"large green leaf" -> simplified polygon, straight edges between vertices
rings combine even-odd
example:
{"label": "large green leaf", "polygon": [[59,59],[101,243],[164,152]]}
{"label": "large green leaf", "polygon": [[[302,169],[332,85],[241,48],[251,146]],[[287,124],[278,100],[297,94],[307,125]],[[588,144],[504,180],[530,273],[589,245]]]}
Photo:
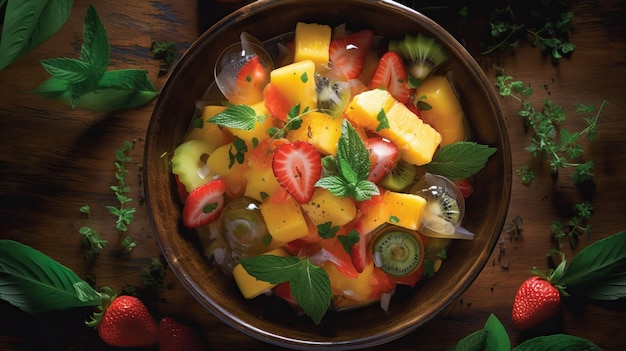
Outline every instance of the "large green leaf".
{"label": "large green leaf", "polygon": [[73,0],[8,0],[6,8],[5,17],[0,44],[0,69],[4,68],[47,40],[59,30],[66,21],[71,11]]}
{"label": "large green leaf", "polygon": [[626,231],[622,231],[606,238],[599,240],[585,248],[575,255],[558,283],[565,286],[568,293],[586,297],[597,300],[614,300],[626,297]]}
{"label": "large green leaf", "polygon": [[540,336],[528,339],[517,346],[513,351],[535,351],[539,350],[562,351],[602,351],[602,349],[590,341],[579,337],[562,334],[552,334],[554,335]]}
{"label": "large green leaf", "polygon": [[71,270],[41,252],[23,244],[10,240],[0,240],[0,298],[31,314],[35,314],[52,310],[57,310],[85,306],[99,306],[102,300],[101,295],[82,280]]}
{"label": "large green leaf", "polygon": [[90,4],[85,17],[83,32],[83,42],[80,54],[80,60],[87,62],[95,74],[97,80],[101,79],[107,69],[109,62],[110,49],[107,36],[106,29],[101,21],[93,4]]}

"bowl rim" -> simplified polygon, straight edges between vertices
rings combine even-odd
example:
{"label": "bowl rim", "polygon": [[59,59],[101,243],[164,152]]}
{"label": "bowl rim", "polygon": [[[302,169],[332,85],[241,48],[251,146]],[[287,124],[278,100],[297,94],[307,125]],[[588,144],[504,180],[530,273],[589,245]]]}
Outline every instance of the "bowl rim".
{"label": "bowl rim", "polygon": [[[422,320],[402,329],[396,328],[387,329],[383,332],[372,335],[366,335],[360,338],[336,342],[297,339],[277,334],[255,326],[231,314],[215,300],[205,295],[200,295],[200,283],[181,268],[180,261],[164,240],[155,231],[155,237],[174,275],[185,288],[201,305],[226,324],[240,332],[261,341],[277,346],[303,350],[309,350],[322,347],[338,350],[351,350],[382,345],[405,336],[437,317],[438,313],[431,314]],[[389,0],[354,0],[352,2],[381,6],[389,10],[406,12],[416,17],[449,46],[461,53],[468,59],[462,62],[465,68],[473,74],[478,83],[486,88],[490,103],[499,125],[501,148],[497,151],[505,153],[503,187],[499,195],[499,202],[508,208],[511,195],[512,180],[511,149],[504,116],[500,101],[484,72],[475,60],[455,38],[437,23],[421,13],[399,3]],[[233,22],[237,22],[246,17],[254,16],[267,10],[288,3],[297,3],[299,0],[257,0],[234,11],[211,26],[198,37],[184,53],[179,62],[194,56],[204,48],[204,42],[225,26]],[[444,311],[466,291],[483,269],[497,243],[497,237],[485,249],[489,253],[473,263],[440,308]],[[155,128],[156,111],[168,100],[167,94],[158,97],[146,134],[144,154],[144,163],[149,158],[150,136]],[[184,71],[185,67],[176,63],[163,87],[162,92],[168,92],[168,87],[176,83],[178,74]],[[143,168],[145,198],[149,199],[151,179],[147,167]],[[504,225],[507,211],[503,211],[495,221],[500,230]],[[153,213],[151,201],[145,201],[149,213]],[[156,228],[154,215],[149,217],[152,228]]]}

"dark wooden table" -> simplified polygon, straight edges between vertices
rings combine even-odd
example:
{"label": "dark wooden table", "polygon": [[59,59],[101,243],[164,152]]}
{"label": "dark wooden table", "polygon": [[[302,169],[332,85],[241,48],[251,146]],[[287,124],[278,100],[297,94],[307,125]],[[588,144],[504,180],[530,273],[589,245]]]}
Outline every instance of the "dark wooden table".
{"label": "dark wooden table", "polygon": [[[117,201],[108,186],[115,184],[114,153],[126,140],[135,143],[130,155],[134,160],[129,166],[131,197],[141,201],[143,194],[141,179],[144,136],[154,102],[141,108],[106,114],[71,108],[28,93],[48,76],[39,63],[42,59],[54,57],[76,57],[82,38],[83,20],[89,1],[77,0],[67,23],[53,38],[0,73],[0,238],[16,240],[40,250],[99,286],[121,287],[140,284],[139,273],[161,254],[149,224],[145,206],[139,201],[135,220],[128,231],[139,244],[129,256],[121,255],[112,218],[105,207]],[[523,219],[523,233],[518,241],[511,241],[506,231],[481,275],[446,314],[407,336],[378,349],[401,350],[444,350],[466,335],[481,328],[492,312],[501,320],[516,346],[526,337],[514,331],[510,314],[513,298],[520,283],[530,275],[530,267],[547,268],[546,255],[552,246],[550,224],[558,219],[566,220],[573,204],[589,199],[595,208],[592,220],[593,232],[589,240],[585,237],[574,251],[566,249],[568,258],[591,242],[625,229],[626,164],[624,103],[626,96],[626,27],[622,24],[626,14],[626,5],[618,0],[573,2],[572,9],[575,13],[572,40],[577,46],[572,57],[555,66],[527,43],[516,50],[514,54],[474,55],[494,84],[496,75],[494,65],[502,66],[507,73],[534,86],[536,107],[547,97],[565,107],[568,117],[565,127],[576,131],[584,125],[574,110],[574,103],[599,104],[606,99],[612,103],[602,114],[596,142],[585,144],[586,158],[595,161],[595,192],[591,195],[582,194],[569,179],[568,170],[553,180],[545,166],[539,168],[538,179],[528,188],[515,177],[507,223],[518,215]],[[97,3],[96,7],[107,29],[111,47],[111,68],[145,68],[158,89],[163,86],[167,76],[158,76],[159,62],[151,57],[150,49],[152,41],[169,40],[176,42],[179,56],[207,25],[233,6],[236,1],[220,1],[207,6],[205,2],[164,0],[139,2],[112,0]],[[12,350],[37,349],[42,345],[71,349],[107,349],[94,332],[82,325],[82,318],[66,312],[32,319],[0,303],[0,349]],[[201,307],[168,270],[164,282],[165,286],[156,305],[160,314],[185,316],[200,325],[212,350],[267,350],[276,348],[246,336],[229,327]],[[626,350],[624,302],[607,304],[591,303],[568,304],[564,309],[557,330],[588,339],[606,350]],[[517,113],[519,105],[511,99],[503,99],[516,169],[540,163],[524,150],[530,140]],[[91,265],[85,260],[79,228],[90,223],[78,209],[84,205],[91,205],[94,225],[111,243]],[[30,328],[25,335],[20,328]]]}

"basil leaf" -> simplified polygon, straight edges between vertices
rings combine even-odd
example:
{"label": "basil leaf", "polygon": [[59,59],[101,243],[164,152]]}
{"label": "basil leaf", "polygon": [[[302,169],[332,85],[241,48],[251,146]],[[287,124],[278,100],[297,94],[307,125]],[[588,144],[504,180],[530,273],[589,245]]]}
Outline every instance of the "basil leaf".
{"label": "basil leaf", "polygon": [[539,350],[562,351],[602,351],[602,349],[590,341],[579,337],[562,334],[552,334],[554,335],[540,336],[526,340],[517,346],[513,351],[534,351]]}
{"label": "basil leaf", "polygon": [[467,178],[479,172],[485,165],[489,157],[495,153],[497,149],[486,145],[478,144],[474,142],[467,142],[463,141],[446,145],[437,151],[433,157],[432,161],[425,166],[427,172],[440,175],[448,178],[452,180]]}
{"label": "basil leaf", "polygon": [[369,174],[370,168],[370,164],[369,153],[365,145],[356,131],[348,121],[345,118],[342,124],[342,133],[338,141],[338,145],[337,156],[340,161],[343,160],[349,164],[359,180],[366,179]]}
{"label": "basil leaf", "polygon": [[84,81],[88,79],[92,79],[94,78],[92,74],[90,65],[86,62],[80,60],[69,58],[53,58],[40,61],[42,65],[47,72],[54,77],[60,79],[65,80],[71,83],[76,83]]}
{"label": "basil leaf", "polygon": [[94,5],[90,4],[85,17],[83,31],[83,43],[81,47],[80,60],[87,62],[90,66],[92,71],[95,75],[97,81],[101,79],[105,73],[109,63],[110,51],[106,30],[98,15]]}
{"label": "basil leaf", "polygon": [[257,116],[255,111],[250,106],[244,105],[234,105],[208,119],[207,122],[214,123],[222,127],[246,130],[253,130],[259,119]]}
{"label": "basil leaf", "polygon": [[0,70],[4,68],[47,40],[59,30],[66,21],[70,13],[73,4],[73,0],[33,0],[29,1],[19,0],[12,0],[7,2],[2,31],[2,36],[0,42]]}
{"label": "basil leaf", "polygon": [[481,329],[470,334],[465,337],[458,342],[455,347],[453,351],[482,351],[486,349],[487,335],[487,330]]}
{"label": "basil leaf", "polygon": [[487,330],[486,345],[486,350],[511,351],[511,344],[510,339],[504,327],[497,317],[493,314],[491,314],[485,324],[484,329]]}
{"label": "basil leaf", "polygon": [[626,230],[595,242],[583,249],[574,256],[562,277],[558,283],[565,286],[566,291],[571,294],[575,294],[597,300],[614,300],[626,297]]}
{"label": "basil leaf", "polygon": [[82,280],[71,270],[41,252],[23,244],[10,240],[0,240],[0,298],[12,304],[30,314],[35,314],[55,310],[86,306],[99,306],[101,302],[101,295]]}

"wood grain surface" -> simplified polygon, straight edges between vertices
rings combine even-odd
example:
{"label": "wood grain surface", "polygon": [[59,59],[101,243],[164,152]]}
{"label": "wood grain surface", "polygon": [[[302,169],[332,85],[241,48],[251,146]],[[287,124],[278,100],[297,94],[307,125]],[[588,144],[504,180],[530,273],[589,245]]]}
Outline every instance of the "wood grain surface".
{"label": "wood grain surface", "polygon": [[[48,77],[38,61],[53,57],[77,57],[82,39],[83,18],[90,1],[76,0],[69,20],[54,37],[0,73],[0,239],[12,239],[34,247],[72,269],[80,276],[100,286],[121,287],[140,284],[140,274],[160,252],[149,224],[143,197],[141,174],[144,137],[154,103],[136,109],[106,114],[68,107],[28,93]],[[449,311],[426,326],[376,350],[445,350],[470,333],[481,328],[492,312],[501,320],[516,346],[528,336],[514,331],[511,321],[511,309],[514,295],[521,282],[531,275],[530,268],[535,266],[543,270],[549,266],[546,256],[552,246],[550,226],[555,220],[565,220],[572,215],[572,204],[590,200],[594,207],[592,236],[583,238],[574,251],[565,249],[569,258],[591,242],[626,229],[626,176],[624,101],[626,97],[626,5],[619,0],[595,1],[573,1],[574,29],[571,39],[576,45],[575,53],[555,66],[527,43],[513,52],[484,56],[475,50],[470,32],[454,27],[450,31],[465,42],[495,85],[496,67],[536,88],[532,99],[538,107],[544,99],[551,99],[565,108],[568,118],[565,126],[571,130],[583,129],[584,123],[575,112],[574,103],[599,104],[605,99],[612,103],[602,114],[595,143],[584,143],[586,159],[595,161],[595,192],[588,193],[576,188],[569,178],[571,171],[565,170],[556,178],[550,176],[548,167],[524,150],[530,140],[518,115],[519,104],[509,98],[503,100],[512,145],[514,170],[533,164],[538,170],[538,179],[528,188],[515,177],[507,223],[518,215],[523,219],[523,234],[515,241],[503,230],[501,241],[480,276]],[[159,89],[168,77],[158,76],[159,62],[152,57],[150,48],[153,41],[168,40],[176,42],[178,58],[206,27],[235,6],[234,1],[207,2],[187,0],[162,0],[137,2],[112,0],[95,4],[108,33],[111,49],[111,69],[145,68]],[[0,302],[0,350],[42,349],[99,350],[109,349],[94,332],[83,325],[84,311],[71,311],[32,318]],[[278,348],[248,337],[229,327],[201,307],[176,280],[171,272],[167,271],[162,292],[151,305],[159,315],[181,316],[194,322],[203,331],[211,350],[273,350]],[[604,303],[574,301],[566,304],[551,326],[552,330],[587,338],[605,350],[626,350],[626,337],[623,332],[626,307],[623,301]],[[126,140],[134,142],[134,149],[130,152],[129,181],[137,209],[136,218],[128,230],[138,244],[130,255],[122,255],[113,218],[104,206],[117,203],[109,186],[115,183],[114,153]],[[110,243],[94,262],[85,261],[79,228],[90,223],[78,209],[84,205],[91,206],[94,226]]]}

